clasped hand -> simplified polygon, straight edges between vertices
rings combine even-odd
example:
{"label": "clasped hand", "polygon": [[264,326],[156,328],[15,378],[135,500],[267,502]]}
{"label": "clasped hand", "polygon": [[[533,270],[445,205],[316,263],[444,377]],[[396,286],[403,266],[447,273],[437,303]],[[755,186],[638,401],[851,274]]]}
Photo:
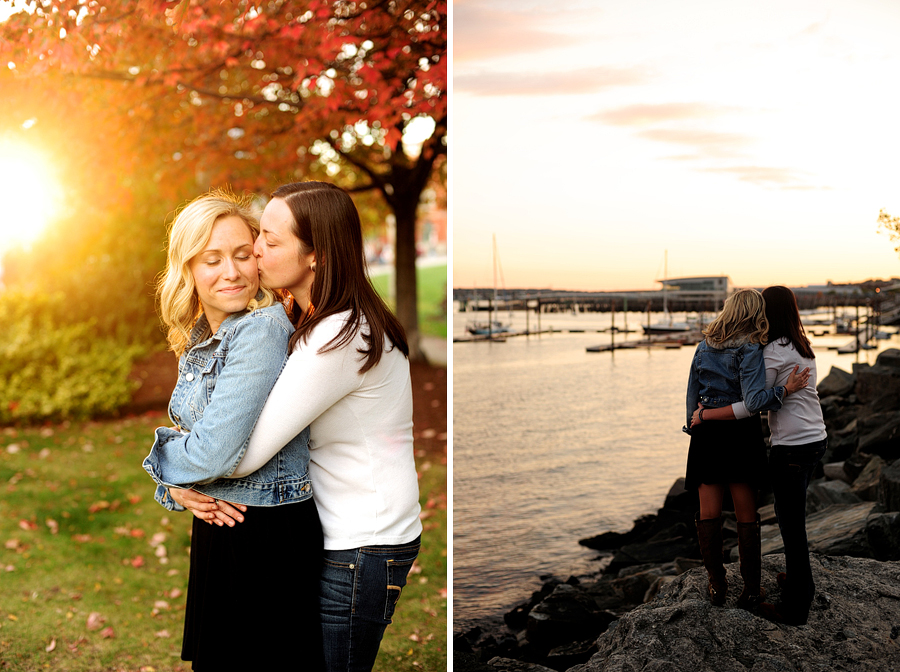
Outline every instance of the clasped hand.
{"label": "clasped hand", "polygon": [[247,511],[247,506],[240,504],[234,504],[202,494],[194,490],[189,489],[169,488],[169,494],[178,504],[190,511],[196,517],[210,524],[215,524],[219,526],[227,525],[233,527],[236,521],[243,522],[244,518],[242,513]]}

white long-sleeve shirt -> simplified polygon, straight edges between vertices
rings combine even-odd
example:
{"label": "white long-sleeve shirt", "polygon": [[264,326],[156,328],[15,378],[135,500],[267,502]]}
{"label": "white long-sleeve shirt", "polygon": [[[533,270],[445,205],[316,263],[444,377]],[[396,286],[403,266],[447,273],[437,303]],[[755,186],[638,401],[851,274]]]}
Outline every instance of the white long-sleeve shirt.
{"label": "white long-sleeve shirt", "polygon": [[[815,359],[804,358],[786,338],[766,345],[763,352],[766,370],[766,389],[778,385],[785,385],[795,366],[799,365],[801,371],[807,367],[811,368],[808,386],[785,398],[782,408],[777,411],[769,411],[768,419],[772,445],[800,445],[825,439],[827,435],[820,404],[816,389],[817,375]],[[735,416],[738,420],[749,416],[743,401],[731,406]]]}
{"label": "white long-sleeve shirt", "polygon": [[248,449],[233,476],[248,475],[262,466],[306,426],[310,426],[310,476],[328,550],[339,550],[371,545],[396,545],[413,541],[422,531],[417,477],[413,451],[412,393],[408,359],[385,338],[385,348],[379,363],[363,374],[358,373],[363,359],[358,350],[366,348],[361,329],[348,344],[324,353],[317,352],[334,338],[349,317],[349,312],[327,317],[295,349],[270,394],[251,437]]}

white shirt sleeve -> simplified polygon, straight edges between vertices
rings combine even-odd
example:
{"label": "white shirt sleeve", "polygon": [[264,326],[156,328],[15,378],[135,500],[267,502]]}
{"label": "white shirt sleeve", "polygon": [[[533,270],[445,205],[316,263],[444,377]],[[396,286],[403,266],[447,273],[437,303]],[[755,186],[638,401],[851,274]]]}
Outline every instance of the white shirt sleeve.
{"label": "white shirt sleeve", "polygon": [[[231,477],[245,476],[261,468],[293,438],[335,403],[359,387],[363,378],[359,373],[363,356],[357,351],[362,341],[359,333],[348,344],[324,353],[317,352],[334,337],[342,322],[336,320],[318,325],[308,338],[306,343],[300,343],[290,357],[270,394],[251,436],[247,450]],[[336,322],[336,329],[328,328]]]}

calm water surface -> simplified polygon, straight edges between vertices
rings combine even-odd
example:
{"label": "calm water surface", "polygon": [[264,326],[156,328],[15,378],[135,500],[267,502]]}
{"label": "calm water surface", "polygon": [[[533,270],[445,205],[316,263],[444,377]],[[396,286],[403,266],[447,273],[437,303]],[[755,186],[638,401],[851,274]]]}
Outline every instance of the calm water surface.
{"label": "calm water surface", "polygon": [[[595,331],[610,326],[609,314],[556,314],[540,318],[542,329],[583,329],[587,332],[509,338],[503,343],[454,343],[453,348],[453,616],[457,631],[480,617],[497,615],[525,599],[540,585],[539,576],[550,573],[563,577],[596,569],[595,553],[578,545],[578,540],[609,530],[626,531],[637,516],[657,511],[674,481],[683,474],[690,437],[680,431],[685,419],[684,397],[693,346],[676,349],[644,349],[588,354],[585,347],[609,342],[610,335]],[[877,350],[842,356],[826,348],[851,340],[845,335],[814,338],[820,379],[835,365],[850,372],[854,361],[874,363]],[[466,315],[454,312],[454,335],[464,334]],[[503,313],[502,319],[524,329],[525,315]],[[628,328],[637,328],[647,317],[629,312]],[[900,345],[896,336],[879,344],[879,350]],[[617,313],[616,325],[623,327],[623,314]],[[538,326],[532,314],[530,328]]]}

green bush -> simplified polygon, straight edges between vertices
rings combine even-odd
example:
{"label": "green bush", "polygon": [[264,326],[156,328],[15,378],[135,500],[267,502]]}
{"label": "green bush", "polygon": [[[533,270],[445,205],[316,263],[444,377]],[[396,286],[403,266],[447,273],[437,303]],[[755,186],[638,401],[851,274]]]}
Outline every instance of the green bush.
{"label": "green bush", "polygon": [[125,345],[107,337],[98,337],[94,322],[64,324],[65,302],[61,295],[54,296],[31,292],[6,292],[0,295],[0,381],[0,424],[20,423],[25,424],[48,420],[79,419],[110,414],[130,400],[134,384],[128,377],[133,361],[142,351],[141,347]]}

